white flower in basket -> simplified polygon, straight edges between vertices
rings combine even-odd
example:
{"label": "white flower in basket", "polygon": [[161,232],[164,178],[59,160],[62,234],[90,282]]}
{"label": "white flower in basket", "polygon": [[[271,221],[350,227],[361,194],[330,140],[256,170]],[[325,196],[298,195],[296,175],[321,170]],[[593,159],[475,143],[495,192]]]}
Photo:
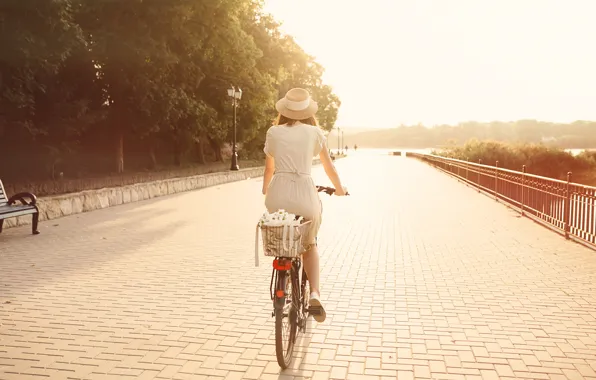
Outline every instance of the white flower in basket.
{"label": "white flower in basket", "polygon": [[302,242],[303,238],[307,231],[310,221],[304,221],[303,217],[296,218],[296,215],[289,213],[282,209],[272,213],[264,213],[261,217],[257,226],[255,242],[255,265],[259,267],[258,250],[259,242],[258,235],[260,230],[262,234],[264,252],[265,256],[282,257],[290,257],[288,258],[298,257],[303,253],[304,249]]}

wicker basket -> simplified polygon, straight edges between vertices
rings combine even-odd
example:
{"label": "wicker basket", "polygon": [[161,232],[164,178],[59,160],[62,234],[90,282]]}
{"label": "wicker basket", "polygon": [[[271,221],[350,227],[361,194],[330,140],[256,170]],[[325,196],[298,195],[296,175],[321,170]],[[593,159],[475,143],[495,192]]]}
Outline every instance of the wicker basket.
{"label": "wicker basket", "polygon": [[297,226],[264,226],[257,225],[257,230],[255,256],[255,262],[258,267],[258,232],[261,231],[262,236],[264,256],[291,258],[299,257],[305,250],[303,244],[304,236],[306,235],[311,222],[307,221]]}

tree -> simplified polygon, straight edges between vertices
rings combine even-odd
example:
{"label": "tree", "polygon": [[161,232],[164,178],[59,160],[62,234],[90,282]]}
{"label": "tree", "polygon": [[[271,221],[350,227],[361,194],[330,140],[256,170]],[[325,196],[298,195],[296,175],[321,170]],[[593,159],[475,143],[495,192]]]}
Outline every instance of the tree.
{"label": "tree", "polygon": [[68,0],[50,0],[39,3],[31,1],[13,0],[4,0],[0,6],[0,24],[2,28],[0,35],[0,114],[0,139],[6,146],[0,146],[0,152],[4,151],[11,155],[16,147],[29,155],[36,154],[41,148],[47,154],[57,157],[66,149],[71,148],[73,141],[79,134],[78,123],[85,115],[89,107],[89,100],[83,88],[89,78],[88,73],[77,71],[81,75],[75,82],[70,75],[69,69],[77,70],[76,57],[83,51],[84,43],[80,29],[73,20],[71,4]]}
{"label": "tree", "polygon": [[223,161],[222,145],[231,139],[231,105],[226,91],[232,84],[245,90],[238,109],[238,139],[245,156],[261,152],[266,130],[275,116],[274,105],[284,87],[299,86],[308,88],[320,105],[319,115],[323,128],[330,129],[336,118],[340,100],[322,81],[323,68],[301,49],[292,38],[282,34],[276,21],[262,10],[262,0],[47,0],[41,3],[33,0],[5,0],[0,7],[0,22],[2,27],[0,59],[0,155],[17,143],[25,149],[12,149],[11,158],[22,151],[32,167],[50,158],[52,173],[60,161],[70,174],[95,170],[122,172],[148,166],[156,169],[161,163],[181,165],[187,159],[203,163],[209,158],[205,148],[210,147],[215,160]]}

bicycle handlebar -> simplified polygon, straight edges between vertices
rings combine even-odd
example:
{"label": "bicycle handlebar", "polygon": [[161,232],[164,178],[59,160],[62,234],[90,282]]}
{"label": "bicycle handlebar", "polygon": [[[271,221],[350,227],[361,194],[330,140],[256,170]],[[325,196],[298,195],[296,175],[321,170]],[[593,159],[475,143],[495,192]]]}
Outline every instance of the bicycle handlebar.
{"label": "bicycle handlebar", "polygon": [[[331,187],[320,186],[316,186],[318,192],[324,192],[328,194],[328,195],[332,195],[335,193],[336,189]],[[346,195],[349,195],[349,193],[346,193]]]}

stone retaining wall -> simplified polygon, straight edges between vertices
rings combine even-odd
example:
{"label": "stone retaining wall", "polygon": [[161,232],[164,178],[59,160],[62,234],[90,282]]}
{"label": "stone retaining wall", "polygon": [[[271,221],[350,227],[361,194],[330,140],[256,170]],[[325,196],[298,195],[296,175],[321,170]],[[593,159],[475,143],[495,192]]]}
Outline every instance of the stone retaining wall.
{"label": "stone retaining wall", "polygon": [[[194,176],[141,183],[126,186],[84,191],[56,196],[42,197],[38,198],[37,202],[40,212],[40,221],[50,220],[66,216],[153,198],[222,184],[262,176],[264,172],[264,167],[257,167],[231,171],[214,173]],[[5,228],[31,224],[31,215],[7,219],[3,222]],[[320,159],[313,160],[313,165],[320,164]]]}

